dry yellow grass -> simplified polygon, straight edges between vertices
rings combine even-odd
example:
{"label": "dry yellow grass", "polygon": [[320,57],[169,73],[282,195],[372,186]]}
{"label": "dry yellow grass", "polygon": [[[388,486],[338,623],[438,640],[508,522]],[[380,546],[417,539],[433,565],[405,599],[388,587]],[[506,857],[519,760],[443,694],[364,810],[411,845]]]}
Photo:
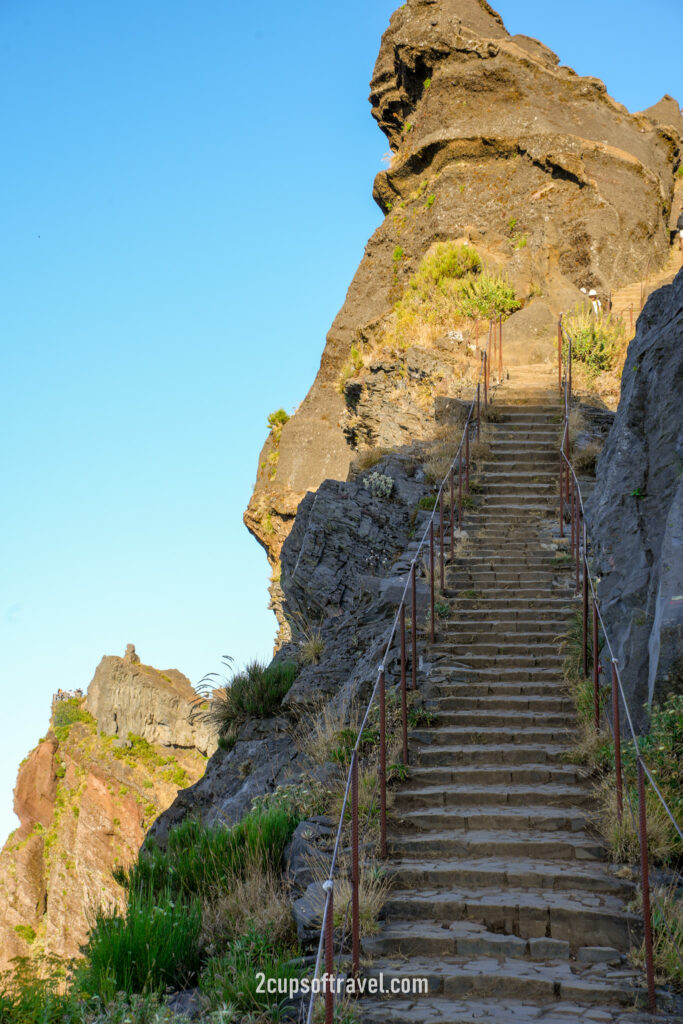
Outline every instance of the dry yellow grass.
{"label": "dry yellow grass", "polygon": [[287,889],[280,876],[255,862],[247,868],[244,877],[236,878],[229,893],[223,892],[208,895],[203,905],[201,943],[209,950],[219,952],[229,941],[242,935],[251,927],[262,933],[269,935],[274,943],[285,943],[295,940],[295,931]]}
{"label": "dry yellow grass", "polygon": [[298,721],[294,736],[297,747],[306,754],[314,763],[322,765],[330,761],[332,752],[339,746],[340,734],[347,729],[357,732],[362,720],[362,715],[356,705],[345,711],[326,702],[311,712],[304,713]]}
{"label": "dry yellow grass", "polygon": [[[359,867],[359,915],[361,936],[376,934],[379,929],[378,918],[390,891],[391,885],[381,864],[373,859],[363,859]],[[334,885],[334,928],[342,928],[345,923],[350,930],[351,916],[350,904],[352,893],[350,863],[346,858],[339,858]],[[314,880],[321,883],[327,880],[327,875],[320,862],[312,861],[310,866]]]}
{"label": "dry yellow grass", "polygon": [[352,461],[351,466],[351,472],[352,476],[371,468],[378,464],[384,457],[390,453],[390,449],[383,447],[374,447],[358,452]]}
{"label": "dry yellow grass", "polygon": [[[623,821],[619,822],[617,810],[617,799],[614,780],[610,778],[602,781],[596,789],[598,805],[594,820],[598,829],[608,843],[611,860],[618,863],[635,863],[639,861],[640,855],[639,833],[637,827],[637,807],[634,803],[635,822],[630,810],[626,792],[624,794]],[[646,796],[648,851],[653,861],[663,863],[669,860],[675,845],[674,835],[670,821],[656,794],[648,788]]]}

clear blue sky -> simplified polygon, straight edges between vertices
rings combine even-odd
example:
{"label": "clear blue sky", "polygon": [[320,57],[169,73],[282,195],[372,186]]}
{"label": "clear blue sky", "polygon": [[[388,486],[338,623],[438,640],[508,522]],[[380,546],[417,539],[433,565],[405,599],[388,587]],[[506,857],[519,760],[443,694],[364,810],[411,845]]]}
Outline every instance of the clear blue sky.
{"label": "clear blue sky", "polygon": [[[267,561],[241,524],[270,410],[300,403],[316,372],[324,338],[380,214],[371,200],[371,185],[388,145],[369,114],[368,85],[381,34],[396,3],[385,0],[237,4],[224,0],[0,0],[0,121],[4,151],[0,174],[0,342],[2,346],[0,488],[0,684],[5,712],[0,759],[0,842],[14,825],[10,797],[18,762],[45,731],[53,690],[87,686],[99,658],[135,642],[144,661],[183,670],[195,681],[229,652],[239,661],[271,653],[275,621],[266,608]],[[676,43],[683,25],[677,0],[654,0],[648,5],[610,1],[563,5],[507,0],[498,6],[510,29],[542,38],[581,73],[602,76],[614,96],[635,110],[652,104],[666,91],[683,94],[681,65]]]}

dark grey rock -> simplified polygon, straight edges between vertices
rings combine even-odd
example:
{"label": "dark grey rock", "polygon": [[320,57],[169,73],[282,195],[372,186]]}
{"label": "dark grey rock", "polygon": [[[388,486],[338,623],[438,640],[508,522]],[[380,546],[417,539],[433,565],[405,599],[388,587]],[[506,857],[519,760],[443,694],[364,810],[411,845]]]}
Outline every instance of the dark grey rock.
{"label": "dark grey rock", "polygon": [[312,884],[314,877],[312,868],[316,865],[322,866],[330,860],[328,847],[333,840],[334,830],[331,824],[318,821],[303,821],[297,827],[285,851],[285,861],[288,877],[293,886],[302,891]]}
{"label": "dark grey rock", "polygon": [[601,577],[599,593],[603,615],[619,665],[626,692],[639,725],[644,725],[643,704],[683,690],[683,401],[683,271],[679,273],[672,284],[658,290],[649,299],[639,319],[635,338],[630,344],[622,378],[622,392],[615,420],[596,468],[596,486],[587,507],[596,567]]}
{"label": "dark grey rock", "polygon": [[311,942],[319,933],[325,904],[325,895],[320,882],[314,882],[308,885],[303,896],[293,902],[292,907],[292,913],[296,924],[299,940],[303,943]]}

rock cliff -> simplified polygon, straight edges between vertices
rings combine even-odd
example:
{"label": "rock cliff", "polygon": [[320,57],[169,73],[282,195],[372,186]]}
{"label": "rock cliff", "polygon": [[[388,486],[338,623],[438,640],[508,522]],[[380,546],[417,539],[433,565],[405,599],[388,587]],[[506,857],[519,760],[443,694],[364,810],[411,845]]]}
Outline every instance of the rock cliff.
{"label": "rock cliff", "polygon": [[0,852],[0,970],[14,957],[45,952],[67,957],[76,955],[87,933],[89,911],[95,906],[119,901],[121,891],[112,878],[112,869],[132,863],[151,822],[173,801],[179,790],[197,781],[205,770],[206,758],[217,746],[210,733],[188,726],[195,692],[186,678],[176,670],[161,672],[141,664],[131,644],[124,658],[104,657],[85,696],[59,692],[54,700],[48,733],[21,764],[14,793],[14,806],[21,823]]}
{"label": "rock cliff", "polygon": [[676,102],[668,96],[644,113],[633,114],[612,99],[599,79],[579,76],[542,43],[523,35],[511,36],[485,0],[411,0],[394,13],[382,42],[371,84],[372,113],[390,142],[392,163],[376,177],[373,194],[386,217],[369,242],[345,301],[330,330],[315,381],[295,416],[265,442],[245,523],[266,550],[274,568],[273,605],[283,623],[282,593],[277,581],[280,552],[302,498],[327,478],[344,480],[356,449],[401,443],[407,435],[421,437],[436,395],[457,395],[459,382],[470,372],[456,330],[440,337],[416,340],[405,354],[385,342],[394,307],[423,255],[439,240],[463,240],[474,244],[490,267],[509,276],[524,307],[507,324],[506,360],[531,362],[549,353],[557,314],[580,299],[579,287],[595,287],[603,296],[665,263],[675,173],[680,161],[683,122]]}
{"label": "rock cliff", "polygon": [[[367,699],[404,583],[408,564],[404,550],[429,513],[418,510],[418,501],[431,490],[415,457],[420,452],[416,448],[389,455],[348,482],[328,481],[304,499],[282,550],[282,587],[294,633],[312,624],[320,636],[320,654],[315,663],[303,666],[284,700],[281,716],[247,722],[239,731],[232,750],[219,748],[210,760],[204,777],[194,786],[178,795],[172,806],[153,824],[152,833],[162,843],[171,828],[192,813],[207,822],[235,822],[250,808],[252,800],[277,786],[297,781],[304,775],[317,775],[295,739],[301,713],[332,700],[347,708],[354,700]],[[389,496],[374,495],[366,484],[374,472],[394,481]],[[284,644],[280,657],[298,658],[300,633],[291,644]],[[419,583],[418,600],[425,601],[426,586]],[[395,650],[386,666],[394,668]]]}
{"label": "rock cliff", "polygon": [[587,508],[599,576],[602,613],[613,641],[632,708],[642,718],[643,705],[668,693],[683,691],[683,417],[680,406],[683,393],[683,270],[670,285],[660,289],[650,297],[638,321],[636,335],[630,345],[622,378],[621,396],[616,416],[596,468],[596,485]]}

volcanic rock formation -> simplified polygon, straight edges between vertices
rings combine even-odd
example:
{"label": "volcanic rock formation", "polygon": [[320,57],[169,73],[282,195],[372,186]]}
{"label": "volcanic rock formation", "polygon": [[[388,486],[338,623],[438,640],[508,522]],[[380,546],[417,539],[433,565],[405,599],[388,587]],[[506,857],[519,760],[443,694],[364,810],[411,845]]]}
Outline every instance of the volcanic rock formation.
{"label": "volcanic rock formation", "polygon": [[127,867],[135,858],[149,824],[175,799],[179,789],[194,783],[205,773],[206,756],[216,749],[215,737],[187,725],[196,695],[188,679],[176,670],[161,672],[142,664],[131,644],[124,658],[104,657],[98,667],[86,697],[60,692],[54,699],[49,731],[21,764],[14,793],[14,809],[21,822],[0,853],[0,969],[6,968],[13,957],[45,952],[67,957],[76,955],[87,934],[89,912],[96,906],[120,904],[123,892],[111,875],[115,867]]}
{"label": "volcanic rock formation", "polygon": [[622,393],[616,416],[597,466],[596,485],[587,507],[599,575],[601,606],[632,709],[639,715],[644,704],[683,690],[683,418],[680,411],[683,388],[683,270],[670,285],[660,289],[650,297],[638,321],[636,335],[630,345],[622,378]]}
{"label": "volcanic rock formation", "polygon": [[[360,448],[395,444],[408,434],[422,435],[435,394],[457,394],[458,381],[468,372],[460,332],[426,343],[417,341],[403,359],[382,350],[382,338],[394,306],[425,253],[436,241],[461,240],[475,246],[491,269],[508,274],[524,307],[507,324],[506,360],[526,363],[542,359],[550,350],[557,314],[580,299],[579,287],[595,287],[604,297],[667,260],[674,174],[680,162],[683,123],[677,103],[668,95],[645,113],[633,114],[610,97],[599,79],[579,76],[542,43],[523,35],[511,36],[485,0],[411,0],[395,12],[384,36],[371,84],[372,114],[388,138],[392,153],[390,167],[377,175],[373,194],[386,217],[369,242],[345,301],[330,330],[314,384],[296,414],[263,447],[254,491],[244,522],[266,550],[276,578],[280,551],[302,497],[327,478],[345,479],[353,453]],[[276,581],[271,589],[275,609],[282,621],[282,593]]]}

